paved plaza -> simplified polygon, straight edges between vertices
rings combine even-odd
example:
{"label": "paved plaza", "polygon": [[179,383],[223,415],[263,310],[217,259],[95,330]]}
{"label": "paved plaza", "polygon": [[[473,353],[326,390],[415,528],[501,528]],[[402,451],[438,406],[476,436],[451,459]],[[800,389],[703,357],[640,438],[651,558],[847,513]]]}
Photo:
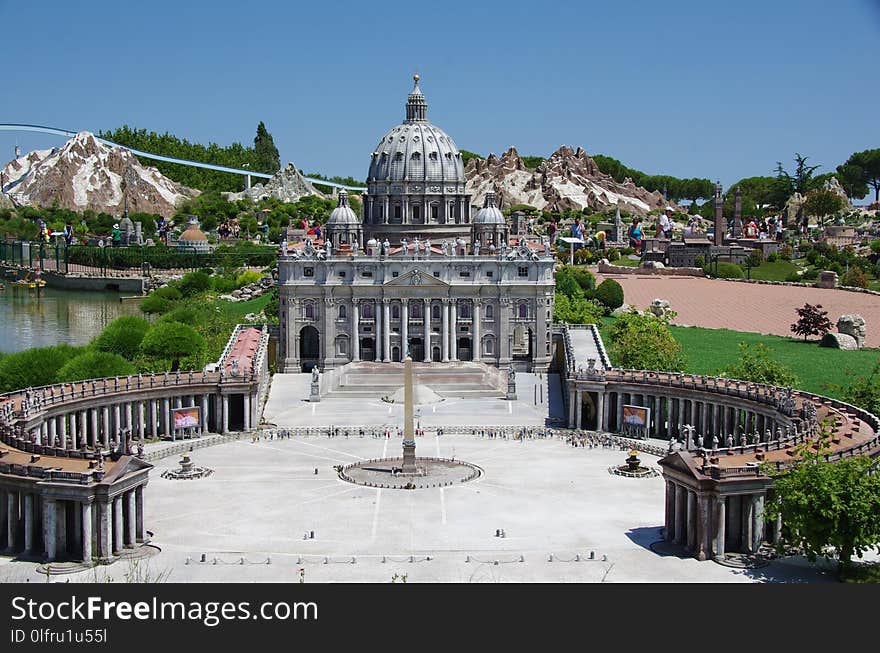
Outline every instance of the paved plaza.
{"label": "paved plaza", "polygon": [[[161,552],[149,560],[147,570],[170,573],[168,580],[182,582],[297,582],[303,573],[305,582],[390,582],[397,573],[411,582],[498,582],[527,581],[580,582],[686,582],[815,581],[823,577],[801,565],[777,562],[758,570],[734,569],[684,556],[656,554],[648,547],[661,539],[659,531],[663,521],[663,478],[633,479],[610,475],[607,467],[622,463],[627,452],[602,448],[574,448],[560,439],[510,440],[458,435],[435,436],[431,433],[417,439],[417,453],[467,460],[486,470],[482,478],[459,486],[408,491],[360,487],[340,480],[332,467],[363,459],[400,454],[401,439],[314,436],[252,442],[249,438],[194,451],[193,462],[215,470],[209,478],[177,482],[160,477],[162,472],[179,464],[176,456],[159,460],[149,482],[147,526]],[[0,565],[0,579],[37,582],[36,564],[16,561]],[[121,560],[97,572],[122,581],[131,564]],[[92,569],[55,580],[89,581],[97,576]],[[656,465],[656,457],[642,455],[644,463]]]}
{"label": "paved plaza", "polygon": [[[645,310],[655,298],[666,299],[677,314],[673,324],[791,336],[790,326],[796,319],[795,309],[802,307],[805,303],[821,304],[834,324],[840,315],[851,313],[861,314],[868,325],[880,324],[880,295],[810,287],[744,283],[693,277],[678,277],[651,275],[597,275],[597,283],[608,277],[618,281],[624,289],[625,302]],[[868,329],[866,343],[867,347],[880,347],[880,331]]]}

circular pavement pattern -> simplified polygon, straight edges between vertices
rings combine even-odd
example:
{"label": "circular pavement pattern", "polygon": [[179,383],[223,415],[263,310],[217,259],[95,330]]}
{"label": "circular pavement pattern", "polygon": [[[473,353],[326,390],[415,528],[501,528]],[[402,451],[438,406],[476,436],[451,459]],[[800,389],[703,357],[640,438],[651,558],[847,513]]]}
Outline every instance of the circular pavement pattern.
{"label": "circular pavement pattern", "polygon": [[358,462],[344,467],[339,472],[340,478],[349,482],[370,487],[397,489],[423,489],[449,486],[467,482],[479,478],[482,474],[481,468],[466,462],[451,459],[433,458],[416,458],[417,474],[404,474],[399,471],[403,464],[403,459],[399,457]]}

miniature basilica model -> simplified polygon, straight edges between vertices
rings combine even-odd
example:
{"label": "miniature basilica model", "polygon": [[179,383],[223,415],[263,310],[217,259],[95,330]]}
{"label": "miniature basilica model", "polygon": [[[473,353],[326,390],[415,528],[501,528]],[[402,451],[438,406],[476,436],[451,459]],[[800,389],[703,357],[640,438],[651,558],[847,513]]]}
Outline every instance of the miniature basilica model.
{"label": "miniature basilica model", "polygon": [[417,82],[406,104],[406,120],[383,136],[372,156],[367,191],[363,196],[363,220],[350,208],[346,191],[340,191],[338,205],[325,225],[324,240],[292,246],[283,243],[279,266],[280,312],[279,371],[296,372],[337,367],[358,361],[402,362],[408,354],[416,362],[474,361],[524,371],[545,371],[551,361],[554,265],[549,245],[511,241],[506,220],[491,193],[472,221],[461,156],[451,137],[426,120],[427,104]]}

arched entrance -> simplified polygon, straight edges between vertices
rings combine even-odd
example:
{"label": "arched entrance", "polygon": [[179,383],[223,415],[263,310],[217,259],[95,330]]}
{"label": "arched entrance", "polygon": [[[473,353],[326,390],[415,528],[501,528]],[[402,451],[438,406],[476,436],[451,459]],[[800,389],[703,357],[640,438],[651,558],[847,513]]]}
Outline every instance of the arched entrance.
{"label": "arched entrance", "polygon": [[400,353],[400,348],[401,347],[396,346],[392,347],[392,361],[395,362],[401,362]]}
{"label": "arched entrance", "polygon": [[581,416],[581,423],[578,428],[590,430],[595,430],[597,426],[596,393],[589,392],[582,393],[583,400]]}
{"label": "arched entrance", "polygon": [[457,341],[457,351],[458,359],[462,361],[469,361],[473,360],[472,339],[465,337],[460,337]]}
{"label": "arched entrance", "polygon": [[299,345],[300,359],[303,372],[309,372],[313,367],[319,363],[320,353],[318,330],[314,326],[308,325],[302,328],[299,336],[300,340]]}
{"label": "arched entrance", "polygon": [[423,361],[425,352],[423,339],[419,338],[410,338],[410,356],[413,361]]}
{"label": "arched entrance", "polygon": [[434,346],[432,349],[432,361],[435,362],[441,362],[441,350],[439,346]]}
{"label": "arched entrance", "polygon": [[375,361],[376,357],[375,344],[375,340],[372,338],[362,338],[360,345],[360,357],[362,361]]}

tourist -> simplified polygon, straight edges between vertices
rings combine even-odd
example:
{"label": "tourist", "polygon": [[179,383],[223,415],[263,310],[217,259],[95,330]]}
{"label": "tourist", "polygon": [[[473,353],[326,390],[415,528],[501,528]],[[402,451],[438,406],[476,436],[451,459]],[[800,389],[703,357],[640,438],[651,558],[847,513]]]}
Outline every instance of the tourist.
{"label": "tourist", "polygon": [[634,249],[636,254],[641,254],[642,244],[642,229],[640,223],[640,219],[636,216],[630,226],[628,236],[629,234],[629,245]]}
{"label": "tourist", "polygon": [[[584,240],[584,228],[580,221],[580,218],[575,218],[574,222],[571,226],[571,237],[577,239]],[[574,249],[578,249],[582,246],[577,243],[574,243]]]}
{"label": "tourist", "polygon": [[112,243],[113,247],[119,247],[121,244],[121,231],[117,222],[113,226],[111,234]]}
{"label": "tourist", "polygon": [[659,219],[657,236],[664,239],[671,240],[673,233],[672,215],[673,211],[672,207],[667,206]]}
{"label": "tourist", "polygon": [[547,231],[549,240],[551,244],[555,243],[555,239],[558,229],[555,219],[552,219],[548,226],[548,230]]}

